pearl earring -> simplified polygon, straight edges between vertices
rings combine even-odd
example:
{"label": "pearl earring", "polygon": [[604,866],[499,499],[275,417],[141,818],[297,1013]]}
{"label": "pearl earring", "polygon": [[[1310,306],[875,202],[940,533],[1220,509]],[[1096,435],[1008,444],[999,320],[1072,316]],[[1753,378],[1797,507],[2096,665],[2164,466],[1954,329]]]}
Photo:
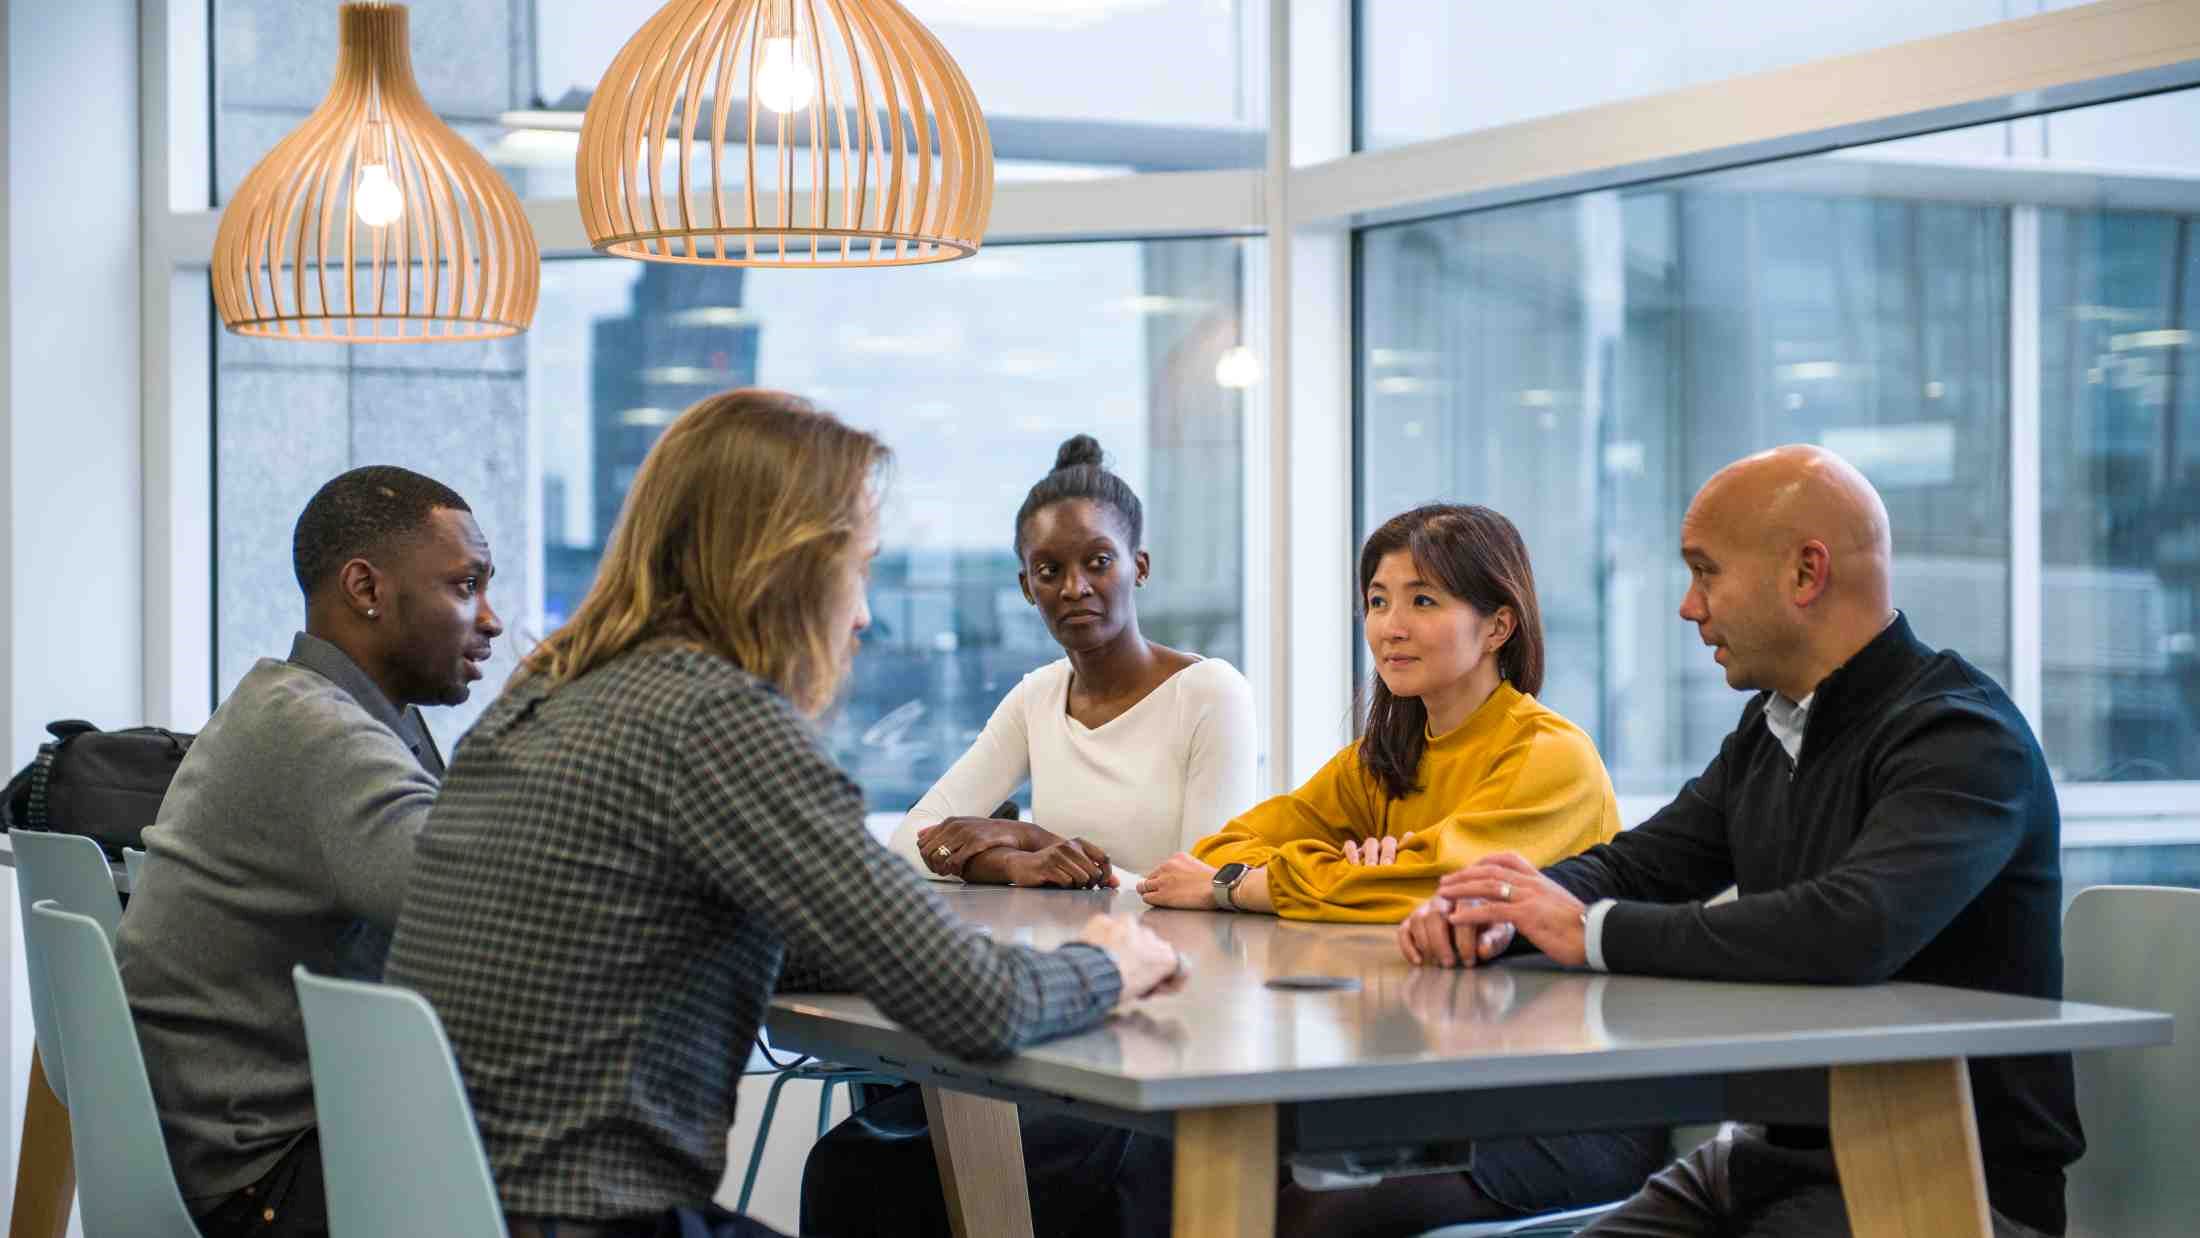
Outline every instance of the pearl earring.
{"label": "pearl earring", "polygon": [[378,617],[378,610],[374,608],[369,608],[366,612],[367,617],[371,619]]}

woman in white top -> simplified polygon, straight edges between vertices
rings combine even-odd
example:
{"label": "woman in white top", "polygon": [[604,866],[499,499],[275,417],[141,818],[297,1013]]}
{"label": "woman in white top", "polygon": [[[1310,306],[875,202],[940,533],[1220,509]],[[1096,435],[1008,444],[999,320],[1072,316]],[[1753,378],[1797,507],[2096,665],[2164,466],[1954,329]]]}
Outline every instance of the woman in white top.
{"label": "woman in white top", "polygon": [[[979,883],[1081,887],[1118,884],[1113,866],[1146,872],[1255,802],[1255,729],[1249,685],[1230,664],[1162,646],[1141,635],[1133,595],[1150,577],[1141,503],[1129,486],[1103,466],[1100,445],[1080,434],[1061,445],[1054,470],[1032,488],[1017,516],[1015,538],[1021,589],[1068,656],[1026,675],[1000,704],[971,748],[935,784],[898,827],[890,847],[938,878]],[[1033,821],[1000,820],[987,816],[1029,777]]]}

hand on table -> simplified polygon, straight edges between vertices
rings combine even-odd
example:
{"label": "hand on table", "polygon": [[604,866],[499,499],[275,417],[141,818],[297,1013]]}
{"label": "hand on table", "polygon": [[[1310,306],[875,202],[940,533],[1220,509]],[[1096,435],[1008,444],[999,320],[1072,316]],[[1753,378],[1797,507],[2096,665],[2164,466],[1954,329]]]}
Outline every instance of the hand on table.
{"label": "hand on table", "polygon": [[[1581,966],[1587,961],[1583,904],[1566,889],[1543,875],[1534,865],[1516,853],[1498,853],[1441,878],[1437,898],[1451,900],[1451,907],[1442,914],[1456,935],[1463,930],[1479,934],[1477,948],[1483,959],[1493,957],[1511,943],[1516,930],[1549,957],[1568,966]],[[1495,931],[1501,938],[1492,949],[1482,950]]]}
{"label": "hand on table", "polygon": [[1133,1001],[1181,989],[1190,975],[1183,955],[1156,934],[1126,917],[1100,915],[1089,920],[1077,939],[1099,947],[1109,955],[1122,977],[1122,1001]]}
{"label": "hand on table", "polygon": [[1348,863],[1370,866],[1382,866],[1395,864],[1397,860],[1399,841],[1396,837],[1387,836],[1380,838],[1370,838],[1358,843],[1348,842],[1344,844],[1343,853]]}
{"label": "hand on table", "polygon": [[1178,852],[1146,875],[1137,886],[1138,891],[1151,906],[1181,909],[1214,909],[1212,884],[1217,868],[1201,862],[1184,852]]}
{"label": "hand on table", "polygon": [[1415,966],[1471,967],[1500,955],[1513,941],[1513,925],[1501,922],[1479,930],[1455,925],[1450,918],[1458,906],[1456,901],[1440,894],[1418,905],[1396,929],[1397,941],[1401,954]]}
{"label": "hand on table", "polygon": [[1036,850],[1060,840],[1030,824],[996,818],[954,816],[917,832],[918,852],[927,868],[937,875],[959,877],[970,858],[994,848],[1005,847],[1020,851]]}
{"label": "hand on table", "polygon": [[1058,841],[1039,850],[1016,852],[1001,861],[1012,885],[1022,887],[1115,888],[1119,883],[1107,854],[1097,846],[1079,838]]}

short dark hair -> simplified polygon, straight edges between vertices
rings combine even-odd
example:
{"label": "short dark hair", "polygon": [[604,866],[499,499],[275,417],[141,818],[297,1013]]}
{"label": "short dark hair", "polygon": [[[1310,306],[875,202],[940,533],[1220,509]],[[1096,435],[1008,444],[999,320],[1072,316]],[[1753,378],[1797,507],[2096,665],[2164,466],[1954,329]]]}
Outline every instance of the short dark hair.
{"label": "short dark hair", "polygon": [[438,508],[471,512],[465,500],[452,489],[426,476],[396,466],[378,465],[349,470],[324,484],[308,502],[296,524],[293,539],[293,568],[300,589],[309,598],[350,559],[375,554],[399,539],[421,531]]}
{"label": "short dark hair", "polygon": [[1129,542],[1128,550],[1135,552],[1143,547],[1143,511],[1139,497],[1121,478],[1104,466],[1104,454],[1096,438],[1080,433],[1060,444],[1053,470],[1032,487],[1017,514],[1013,542],[1017,559],[1021,564],[1025,524],[1040,511],[1062,501],[1088,499],[1113,508],[1125,526]]}

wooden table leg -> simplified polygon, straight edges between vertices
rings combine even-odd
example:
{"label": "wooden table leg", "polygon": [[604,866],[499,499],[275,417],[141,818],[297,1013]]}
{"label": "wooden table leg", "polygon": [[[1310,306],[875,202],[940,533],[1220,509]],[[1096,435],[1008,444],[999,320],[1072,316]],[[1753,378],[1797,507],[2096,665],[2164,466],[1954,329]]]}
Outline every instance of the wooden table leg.
{"label": "wooden table leg", "polygon": [[61,1238],[67,1232],[76,1184],[69,1116],[48,1083],[36,1048],[30,1068],[9,1238]]}
{"label": "wooden table leg", "polygon": [[1949,1059],[1834,1067],[1829,1073],[1829,1112],[1832,1144],[1855,1238],[1989,1238],[1991,1225],[1966,1059]]}
{"label": "wooden table leg", "polygon": [[1176,1118],[1173,1234],[1178,1238],[1271,1238],[1275,1231],[1279,1162],[1276,1109],[1271,1105],[1181,1111]]}
{"label": "wooden table leg", "polygon": [[1033,1238],[1033,1225],[1017,1109],[1013,1104],[926,1086],[921,1089],[940,1172],[950,1226],[956,1238]]}

